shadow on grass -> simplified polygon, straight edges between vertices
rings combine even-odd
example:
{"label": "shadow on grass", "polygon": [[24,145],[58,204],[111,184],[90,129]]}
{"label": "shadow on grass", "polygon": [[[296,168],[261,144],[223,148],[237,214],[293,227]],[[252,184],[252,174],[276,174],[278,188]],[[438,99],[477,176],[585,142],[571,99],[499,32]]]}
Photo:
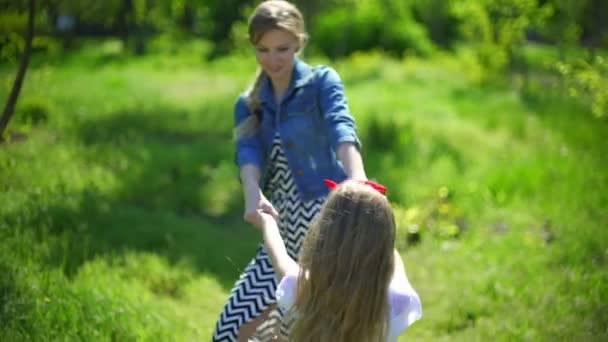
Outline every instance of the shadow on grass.
{"label": "shadow on grass", "polygon": [[[252,256],[259,241],[259,235],[252,229],[244,225],[238,214],[232,213],[218,218],[204,217],[186,217],[175,213],[170,210],[149,210],[124,200],[110,199],[92,191],[84,191],[78,200],[80,207],[72,208],[59,205],[48,209],[46,213],[48,220],[43,226],[47,226],[50,234],[62,236],[64,244],[56,247],[50,260],[51,264],[62,267],[67,276],[72,276],[88,260],[104,255],[113,257],[128,252],[149,252],[165,257],[172,263],[186,262],[196,267],[198,271],[211,275],[226,289],[230,289],[238,275]],[[45,218],[39,217],[35,220],[44,222]]]}
{"label": "shadow on grass", "polygon": [[48,263],[61,267],[68,276],[73,276],[86,261],[99,257],[111,257],[131,252],[151,252],[165,257],[173,263],[186,262],[195,266],[198,271],[211,275],[226,289],[231,288],[238,275],[253,255],[260,240],[258,233],[242,222],[242,197],[235,167],[232,160],[233,150],[230,133],[214,130],[217,126],[202,120],[198,121],[170,108],[152,112],[121,112],[102,118],[88,120],[78,129],[85,151],[80,158],[93,169],[101,169],[114,175],[116,180],[106,187],[103,180],[78,191],[69,188],[45,189],[52,192],[47,205],[43,206],[33,200],[27,202],[32,205],[4,219],[11,226],[37,227],[43,239],[46,233],[58,237],[62,242],[55,245]]}

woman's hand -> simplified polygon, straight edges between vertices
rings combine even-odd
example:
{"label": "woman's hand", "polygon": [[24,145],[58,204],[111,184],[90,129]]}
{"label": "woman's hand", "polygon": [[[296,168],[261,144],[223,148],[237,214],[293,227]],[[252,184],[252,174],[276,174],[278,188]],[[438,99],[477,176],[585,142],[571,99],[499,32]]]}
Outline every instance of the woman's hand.
{"label": "woman's hand", "polygon": [[278,213],[271,203],[262,193],[259,188],[255,189],[251,189],[250,191],[246,191],[245,206],[244,220],[251,224],[259,227],[263,220],[262,213],[268,214],[278,221],[279,217]]}
{"label": "woman's hand", "polygon": [[256,222],[255,226],[263,231],[270,229],[275,229],[273,230],[279,231],[278,227],[278,223],[277,219],[273,216],[265,212],[258,212],[261,214],[258,216],[260,220]]}

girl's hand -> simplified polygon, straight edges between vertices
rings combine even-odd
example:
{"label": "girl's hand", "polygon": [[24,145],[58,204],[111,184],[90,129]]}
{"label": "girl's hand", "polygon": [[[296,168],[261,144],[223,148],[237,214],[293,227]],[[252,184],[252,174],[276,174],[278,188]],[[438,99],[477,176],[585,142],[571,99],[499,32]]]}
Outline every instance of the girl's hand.
{"label": "girl's hand", "polygon": [[244,220],[249,223],[258,226],[262,220],[261,214],[266,213],[272,216],[275,220],[279,220],[279,214],[273,206],[270,201],[269,202],[259,189],[253,191],[249,191],[246,196],[245,207]]}
{"label": "girl's hand", "polygon": [[271,215],[274,219],[278,221],[279,219],[279,214],[270,201],[266,199],[266,197],[262,194],[261,193],[261,198],[259,204],[258,209],[267,214]]}
{"label": "girl's hand", "polygon": [[260,211],[260,216],[261,220],[257,226],[263,230],[268,229],[277,229],[278,231],[278,222],[276,218],[272,215],[268,213],[262,211],[261,213]]}
{"label": "girl's hand", "polygon": [[278,223],[274,216],[260,210],[258,210],[256,215],[252,215],[252,219],[251,224],[258,229],[264,231],[267,229],[276,229],[278,232]]}

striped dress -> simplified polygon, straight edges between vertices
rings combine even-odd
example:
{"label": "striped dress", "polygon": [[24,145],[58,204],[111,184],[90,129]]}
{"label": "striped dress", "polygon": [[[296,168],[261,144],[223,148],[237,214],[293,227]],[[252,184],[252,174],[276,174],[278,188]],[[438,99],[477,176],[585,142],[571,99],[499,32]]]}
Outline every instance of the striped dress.
{"label": "striped dress", "polygon": [[[274,138],[268,162],[268,180],[264,187],[264,192],[270,195],[270,200],[280,215],[279,228],[288,253],[292,258],[296,259],[305,236],[311,222],[319,212],[326,198],[323,197],[307,201],[301,199],[289,168],[284,154],[280,137],[278,131]],[[235,285],[217,323],[213,338],[214,342],[228,342],[237,341],[239,327],[256,317],[275,302],[275,293],[277,286],[277,282],[271,262],[262,242],[255,256],[247,266]],[[255,340],[263,340],[260,336],[266,336],[271,324],[263,324],[258,330]],[[269,321],[276,319],[277,311],[271,313]]]}

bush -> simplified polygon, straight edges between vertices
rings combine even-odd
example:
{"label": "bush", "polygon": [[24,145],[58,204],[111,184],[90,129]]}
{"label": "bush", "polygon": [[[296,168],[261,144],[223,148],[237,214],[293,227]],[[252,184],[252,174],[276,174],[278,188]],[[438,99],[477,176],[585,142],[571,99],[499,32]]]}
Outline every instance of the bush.
{"label": "bush", "polygon": [[330,10],[318,17],[315,22],[311,42],[324,54],[332,58],[349,55],[356,51],[365,51],[375,49],[379,49],[395,55],[401,55],[407,52],[411,52],[422,55],[428,55],[433,51],[434,47],[427,35],[425,28],[414,20],[409,6],[402,6],[395,12],[374,2],[363,4],[354,8],[341,7]]}
{"label": "bush", "polygon": [[26,98],[23,102],[17,109],[16,114],[17,121],[22,124],[27,125],[35,126],[40,125],[45,123],[49,120],[52,109],[52,105],[47,100],[40,98]]}
{"label": "bush", "polygon": [[479,62],[485,69],[490,77],[504,72],[510,65],[516,50],[521,47],[526,38],[526,32],[532,28],[541,26],[551,13],[551,7],[547,4],[542,5],[536,0],[509,0],[476,2],[461,0],[454,0],[451,4],[451,12],[458,20],[461,39],[472,47]]}
{"label": "bush", "polygon": [[582,59],[578,59],[572,62],[560,62],[556,64],[556,68],[562,77],[567,89],[568,95],[579,100],[588,105],[593,115],[597,117],[604,117],[608,116],[608,62],[603,56],[596,56],[590,63]]}

